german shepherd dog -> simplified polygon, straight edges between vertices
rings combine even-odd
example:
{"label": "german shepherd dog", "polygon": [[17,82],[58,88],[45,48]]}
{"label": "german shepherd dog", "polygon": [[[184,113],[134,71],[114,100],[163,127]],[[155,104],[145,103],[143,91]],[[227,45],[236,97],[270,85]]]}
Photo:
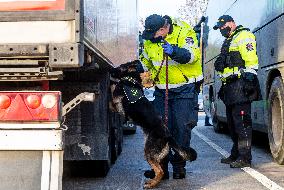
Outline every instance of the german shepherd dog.
{"label": "german shepherd dog", "polygon": [[197,158],[197,154],[195,150],[191,148],[186,149],[179,146],[171,136],[169,131],[164,125],[162,119],[156,111],[153,106],[144,95],[140,73],[136,69],[136,65],[141,63],[137,60],[132,62],[129,62],[111,70],[111,76],[115,82],[111,85],[112,101],[110,106],[116,111],[125,116],[126,115],[129,117],[142,128],[145,138],[144,154],[147,161],[155,173],[155,178],[151,179],[145,183],[144,188],[153,188],[158,185],[162,178],[163,178],[164,172],[161,166],[161,162],[169,152],[171,148],[182,156],[186,160],[193,161]]}

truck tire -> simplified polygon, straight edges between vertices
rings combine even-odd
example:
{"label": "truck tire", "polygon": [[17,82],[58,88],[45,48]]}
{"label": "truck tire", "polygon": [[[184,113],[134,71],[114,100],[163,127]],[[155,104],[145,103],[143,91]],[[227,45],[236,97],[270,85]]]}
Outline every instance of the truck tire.
{"label": "truck tire", "polygon": [[284,88],[283,84],[282,77],[277,77],[273,80],[269,94],[268,101],[269,102],[268,107],[268,116],[269,120],[268,127],[268,134],[270,149],[273,157],[278,164],[284,164],[284,109],[283,111],[284,105]]}

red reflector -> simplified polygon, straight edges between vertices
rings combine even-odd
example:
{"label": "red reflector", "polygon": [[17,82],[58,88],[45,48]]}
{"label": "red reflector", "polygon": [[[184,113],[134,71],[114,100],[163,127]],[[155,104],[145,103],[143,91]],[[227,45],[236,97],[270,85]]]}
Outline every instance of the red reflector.
{"label": "red reflector", "polygon": [[241,111],[241,114],[242,116],[246,114],[245,113],[244,111]]}
{"label": "red reflector", "polygon": [[10,106],[11,102],[10,96],[9,98],[7,95],[0,95],[0,108],[2,109],[6,109]]}
{"label": "red reflector", "polygon": [[40,97],[36,95],[29,95],[27,98],[27,104],[30,108],[35,109],[39,107],[41,103]]}
{"label": "red reflector", "polygon": [[[0,92],[0,117],[0,121],[59,121],[60,119],[61,97],[61,93],[57,91],[48,91],[50,92],[42,91],[36,91],[30,92]],[[3,107],[8,107],[5,109],[1,109]],[[10,99],[10,104],[9,102]]]}
{"label": "red reflector", "polygon": [[23,100],[20,95],[16,95],[15,99],[13,100],[12,104],[7,111],[4,117],[6,121],[7,120],[14,120],[16,118],[18,120],[32,120],[32,117],[25,104]]}

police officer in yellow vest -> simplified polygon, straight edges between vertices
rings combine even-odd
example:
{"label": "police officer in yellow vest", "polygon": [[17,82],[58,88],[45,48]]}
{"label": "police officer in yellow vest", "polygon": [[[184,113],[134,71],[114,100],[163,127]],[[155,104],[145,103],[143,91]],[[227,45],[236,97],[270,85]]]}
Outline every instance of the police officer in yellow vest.
{"label": "police officer in yellow vest", "polygon": [[[166,65],[160,66],[164,58],[163,52],[168,56],[168,82],[169,92],[168,96],[169,100],[168,103],[169,111],[168,115],[169,119],[168,123],[168,127],[172,135],[180,145],[186,148],[190,148],[191,130],[197,124],[198,116],[197,96],[203,79],[200,55],[196,34],[191,26],[190,26],[185,22],[166,16],[163,17],[154,13],[145,19],[145,29],[142,35],[144,42],[144,48],[140,58],[145,70],[150,71],[152,79],[155,81],[154,104],[155,107],[162,117],[164,117],[164,104],[166,84]],[[163,167],[165,174],[163,179],[169,179],[168,162],[170,161],[173,166],[173,178],[178,179],[185,178],[186,173],[185,168],[186,162],[182,159],[178,153],[172,153],[163,162]],[[154,177],[154,172],[149,170],[144,173],[145,177],[152,178]]]}
{"label": "police officer in yellow vest", "polygon": [[215,69],[218,73],[222,82],[222,86],[218,94],[220,99],[223,101],[226,106],[226,112],[227,120],[233,142],[233,146],[231,150],[231,154],[229,157],[221,159],[221,163],[230,164],[230,167],[237,168],[251,166],[251,142],[252,134],[251,111],[251,102],[258,99],[260,95],[259,85],[257,77],[258,61],[256,50],[256,42],[254,34],[249,31],[249,29],[242,26],[237,26],[231,16],[227,15],[224,15],[219,18],[217,24],[212,28],[216,30],[219,29],[222,35],[226,38],[223,43],[220,54],[215,63]]}

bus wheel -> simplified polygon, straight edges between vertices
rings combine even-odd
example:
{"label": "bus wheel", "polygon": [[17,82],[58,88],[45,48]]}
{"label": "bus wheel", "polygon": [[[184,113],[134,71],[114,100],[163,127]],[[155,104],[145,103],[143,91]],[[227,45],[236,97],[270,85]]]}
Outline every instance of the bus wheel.
{"label": "bus wheel", "polygon": [[284,118],[284,88],[283,84],[282,79],[281,77],[277,77],[273,80],[269,94],[268,103],[268,113],[269,117],[268,130],[268,135],[270,147],[271,152],[273,157],[279,165],[280,164],[284,164],[284,127],[283,129],[284,123],[283,124]]}

